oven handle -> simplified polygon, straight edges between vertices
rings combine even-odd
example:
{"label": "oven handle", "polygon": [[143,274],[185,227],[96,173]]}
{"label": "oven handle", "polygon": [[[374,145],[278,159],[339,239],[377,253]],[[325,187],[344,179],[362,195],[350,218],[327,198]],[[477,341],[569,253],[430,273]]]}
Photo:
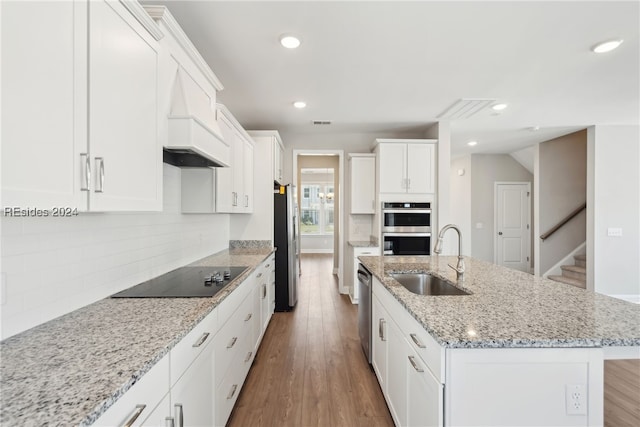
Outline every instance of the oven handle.
{"label": "oven handle", "polygon": [[383,233],[383,239],[388,236],[389,237],[430,237],[432,233]]}
{"label": "oven handle", "polygon": [[415,213],[422,213],[431,214],[433,210],[429,209],[414,209],[408,208],[406,209],[383,209],[383,213],[390,213],[394,214],[399,213],[399,214],[408,213],[414,214]]}

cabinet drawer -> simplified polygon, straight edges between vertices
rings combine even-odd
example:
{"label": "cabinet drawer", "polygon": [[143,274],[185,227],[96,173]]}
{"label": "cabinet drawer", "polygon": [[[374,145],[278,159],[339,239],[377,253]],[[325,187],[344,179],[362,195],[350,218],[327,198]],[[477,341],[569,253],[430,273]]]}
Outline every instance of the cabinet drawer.
{"label": "cabinet drawer", "polygon": [[170,375],[171,385],[174,385],[204,348],[212,342],[218,328],[218,313],[217,307],[210,313],[187,334],[170,352]]}
{"label": "cabinet drawer", "polygon": [[[240,392],[244,379],[245,375],[244,371],[245,367],[244,359],[237,357],[226,372],[224,372],[224,376],[217,387],[215,394],[215,414],[217,426],[224,426],[231,412]],[[237,342],[238,348],[246,348],[247,339]],[[216,370],[218,370],[218,365],[219,359],[216,359]],[[242,357],[246,356],[243,353]],[[241,353],[239,350],[237,353]]]}
{"label": "cabinet drawer", "polygon": [[402,315],[397,319],[405,338],[419,357],[423,360],[436,379],[441,380],[444,378],[441,371],[443,366],[442,361],[444,356],[444,352],[442,348],[422,326],[407,312],[403,310]]}
{"label": "cabinet drawer", "polygon": [[93,425],[96,426],[107,426],[111,427],[124,425],[137,415],[135,422],[130,425],[137,426],[141,425],[142,421],[148,418],[169,391],[169,357],[167,354],[148,372],[109,408]]}
{"label": "cabinet drawer", "polygon": [[216,360],[215,373],[216,384],[219,384],[226,374],[233,361],[245,356],[241,352],[242,345],[244,340],[252,336],[253,329],[252,328],[254,317],[258,316],[253,310],[254,305],[250,293],[237,310],[233,314],[229,320],[218,333],[214,341],[215,359]]}
{"label": "cabinet drawer", "polygon": [[254,284],[256,280],[257,269],[249,275],[235,290],[224,299],[218,307],[218,324],[221,328],[230,318],[246,297],[249,294],[253,291]]}

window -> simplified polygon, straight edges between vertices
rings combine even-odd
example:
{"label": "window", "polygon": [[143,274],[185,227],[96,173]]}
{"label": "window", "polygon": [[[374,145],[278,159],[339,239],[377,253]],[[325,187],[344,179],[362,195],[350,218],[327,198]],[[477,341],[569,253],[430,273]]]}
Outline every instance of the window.
{"label": "window", "polygon": [[323,174],[316,172],[304,172],[308,169],[302,169],[303,182],[301,188],[302,199],[300,205],[300,233],[308,235],[333,234],[334,228],[334,194],[333,173],[327,174]]}

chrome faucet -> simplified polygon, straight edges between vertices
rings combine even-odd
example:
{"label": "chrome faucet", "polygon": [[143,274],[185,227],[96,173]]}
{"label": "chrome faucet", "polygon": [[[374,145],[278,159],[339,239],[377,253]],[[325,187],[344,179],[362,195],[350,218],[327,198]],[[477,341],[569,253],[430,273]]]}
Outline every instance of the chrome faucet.
{"label": "chrome faucet", "polygon": [[462,278],[463,274],[465,270],[465,266],[462,254],[462,234],[460,230],[456,225],[452,224],[448,224],[441,229],[438,235],[437,241],[433,251],[437,254],[441,254],[443,243],[443,237],[445,233],[448,229],[453,229],[457,231],[458,237],[458,261],[456,267],[450,264],[447,265],[456,271],[458,279]]}

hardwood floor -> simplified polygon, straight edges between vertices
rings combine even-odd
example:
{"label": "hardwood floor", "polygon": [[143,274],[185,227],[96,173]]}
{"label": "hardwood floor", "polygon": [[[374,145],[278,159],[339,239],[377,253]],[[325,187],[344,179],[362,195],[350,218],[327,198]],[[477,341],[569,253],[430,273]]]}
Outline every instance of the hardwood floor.
{"label": "hardwood floor", "polygon": [[352,305],[347,295],[339,295],[335,278],[332,274],[332,255],[304,255],[302,259],[302,275],[299,282],[299,297],[296,309],[289,313],[274,313],[253,366],[245,383],[228,424],[235,427],[256,426],[322,426],[349,427],[394,426],[374,373],[370,368],[361,349],[357,327],[357,306]]}
{"label": "hardwood floor", "polygon": [[607,427],[635,427],[640,426],[640,360],[610,360],[605,362],[604,367],[604,425]]}
{"label": "hardwood floor", "polygon": [[[380,427],[394,426],[374,374],[370,369],[361,350],[357,327],[357,306],[352,305],[348,297],[338,293],[337,284],[332,272],[332,255],[305,255],[302,259],[302,275],[299,282],[299,299],[296,309],[289,313],[274,313],[253,366],[250,372],[228,423],[230,427],[265,426]],[[605,361],[604,412],[605,427],[635,427],[640,425],[640,360]]]}

